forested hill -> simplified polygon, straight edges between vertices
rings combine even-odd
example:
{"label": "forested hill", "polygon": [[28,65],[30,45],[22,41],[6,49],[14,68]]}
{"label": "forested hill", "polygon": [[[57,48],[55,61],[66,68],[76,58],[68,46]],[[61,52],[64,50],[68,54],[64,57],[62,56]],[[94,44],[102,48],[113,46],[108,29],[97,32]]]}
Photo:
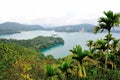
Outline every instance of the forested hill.
{"label": "forested hill", "polygon": [[[49,63],[47,63],[48,60],[51,64],[52,61],[50,60],[42,54],[41,53],[34,50],[28,49],[30,48],[25,48],[25,47],[14,44],[4,43],[0,43],[0,80],[37,80],[39,77],[39,79],[44,75],[46,75],[42,73],[46,72],[44,70],[45,67],[44,66]],[[34,77],[34,79],[31,79],[31,77]],[[37,74],[39,75],[36,75]]]}
{"label": "forested hill", "polygon": [[[61,26],[53,28],[53,30],[55,30],[57,32],[92,32],[93,34],[95,25],[90,24],[86,23],[84,24],[70,25],[65,26]],[[111,32],[116,33],[120,33],[120,28],[113,28],[112,27]],[[105,30],[104,32],[106,32]]]}
{"label": "forested hill", "polygon": [[79,24],[77,25],[73,25],[61,26],[54,28],[55,31],[62,32],[78,32],[83,30],[83,28],[85,32],[93,32],[94,25],[90,24]]}
{"label": "forested hill", "polygon": [[50,47],[54,45],[59,45],[64,44],[64,40],[62,38],[58,37],[48,37],[38,36],[38,37],[31,39],[26,40],[22,40],[8,39],[0,39],[0,43],[6,43],[15,44],[26,47],[31,49],[40,50],[44,48],[46,48]]}
{"label": "forested hill", "polygon": [[8,22],[0,24],[0,34],[5,34],[16,33],[21,31],[34,30],[44,30],[44,27],[43,27],[39,25],[27,25],[14,22]]}
{"label": "forested hill", "polygon": [[90,24],[85,24],[71,25],[64,26],[54,27],[56,26],[52,27],[49,27],[45,28],[45,26],[37,25],[30,25],[24,24],[13,22],[6,22],[1,24],[0,25],[0,34],[6,34],[15,33],[23,31],[34,30],[54,30],[58,32],[78,32],[84,28],[85,31],[88,32],[93,32],[94,25]]}
{"label": "forested hill", "polygon": [[[48,64],[53,63],[55,63],[56,62],[53,56],[52,55],[44,56],[45,55],[40,53],[40,49],[49,47],[53,45],[58,44],[56,45],[64,44],[64,40],[62,38],[58,37],[47,37],[39,36],[37,37],[32,39],[26,40],[22,40],[8,39],[4,39],[0,38],[0,80],[39,80],[37,79],[41,80],[41,78],[46,76],[45,66]],[[31,78],[34,77],[34,79]]]}

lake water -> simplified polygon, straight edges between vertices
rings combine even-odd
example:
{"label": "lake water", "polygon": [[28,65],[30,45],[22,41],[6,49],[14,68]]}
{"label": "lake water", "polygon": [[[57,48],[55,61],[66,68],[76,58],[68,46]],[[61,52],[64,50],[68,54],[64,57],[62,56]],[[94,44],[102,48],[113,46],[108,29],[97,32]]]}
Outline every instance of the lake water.
{"label": "lake water", "polygon": [[[38,36],[50,36],[55,34],[58,35],[58,36],[63,38],[65,42],[64,41],[64,45],[56,46],[49,48],[43,51],[43,52],[45,55],[52,54],[55,58],[59,58],[64,57],[70,54],[69,50],[73,48],[75,45],[79,44],[81,45],[83,49],[88,49],[86,46],[86,41],[90,40],[94,40],[102,38],[105,38],[103,37],[107,34],[106,33],[102,33],[96,34],[85,32],[73,32],[71,33],[63,32],[47,31],[35,30],[33,31],[24,31],[20,33],[10,34],[4,35],[0,35],[1,38],[5,38],[9,39],[12,38],[20,40],[23,39],[31,39]],[[120,38],[120,33],[113,33],[113,36],[117,38]]]}

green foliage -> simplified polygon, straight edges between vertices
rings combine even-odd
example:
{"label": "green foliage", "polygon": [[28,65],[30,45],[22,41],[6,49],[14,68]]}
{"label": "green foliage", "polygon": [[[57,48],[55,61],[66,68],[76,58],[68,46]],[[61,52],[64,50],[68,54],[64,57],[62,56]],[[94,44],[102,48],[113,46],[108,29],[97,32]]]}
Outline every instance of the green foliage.
{"label": "green foliage", "polygon": [[54,80],[55,80],[54,77],[55,79],[56,71],[56,66],[55,65],[47,64],[46,67],[46,75],[47,79]]}
{"label": "green foliage", "polygon": [[94,33],[96,34],[100,29],[100,27],[96,26],[94,28]]}
{"label": "green foliage", "polygon": [[83,58],[87,56],[89,52],[85,50],[86,51],[82,51],[82,47],[80,45],[76,45],[75,48],[74,46],[72,50],[69,50],[74,54],[73,59],[74,59],[78,60],[81,64],[83,59]]}
{"label": "green foliage", "polygon": [[15,44],[26,47],[31,49],[40,50],[45,48],[50,47],[54,45],[59,45],[64,44],[64,40],[62,38],[58,37],[47,37],[39,36],[33,39],[23,40],[22,40],[8,39],[10,40],[6,39],[0,39],[0,42],[6,43]]}
{"label": "green foliage", "polygon": [[[55,43],[63,43],[63,40],[60,38],[50,37],[44,38],[46,37],[38,37],[34,39],[26,40],[17,40],[9,39],[11,40],[4,39],[0,39],[0,80],[119,80],[120,78],[120,39],[115,39],[117,38],[112,37],[112,34],[107,34],[104,39],[99,39],[95,41],[91,40],[90,39],[87,43],[88,48],[89,46],[89,50],[83,50],[81,46],[79,45],[77,45],[70,50],[73,54],[71,54],[66,57],[58,59],[53,59],[55,58],[51,55],[45,56],[37,51],[36,50],[42,49],[42,48],[50,46]],[[113,16],[113,12],[109,11],[108,12],[104,12],[104,13],[106,16],[105,18],[101,17],[100,18],[99,22],[100,22],[99,28],[102,29],[104,28],[110,30],[110,29],[113,25],[113,22],[112,23],[108,23],[112,21],[111,19],[112,19],[116,18],[117,14],[114,14],[114,16]],[[107,55],[107,64],[106,61],[106,53]],[[103,66],[106,65],[107,65],[107,69]],[[107,26],[106,25],[106,24],[111,24]],[[117,23],[114,24],[115,25],[117,25]],[[101,25],[102,27],[102,28],[100,27]],[[102,22],[104,21],[105,23]]]}
{"label": "green foliage", "polygon": [[[22,64],[25,65],[31,66],[33,70],[36,64],[35,62],[37,62],[37,60],[44,60],[45,58],[42,54],[34,50],[31,50],[27,48],[17,45],[14,44],[0,43],[0,79],[3,80],[7,80],[11,79],[18,80],[19,76],[16,74],[20,74],[21,76],[21,70],[23,69],[20,69],[20,65],[21,65],[22,68]],[[24,78],[25,76],[28,78],[28,74],[25,74]],[[19,64],[15,63],[18,62]],[[33,73],[29,74],[32,76],[31,74]],[[19,66],[17,66],[18,64]],[[25,67],[24,65],[23,67]],[[41,57],[43,58],[40,58]]]}
{"label": "green foliage", "polygon": [[66,71],[69,67],[70,66],[68,62],[63,62],[62,66],[61,67],[62,71]]}
{"label": "green foliage", "polygon": [[103,14],[104,12],[105,17],[100,17],[98,21],[98,26],[94,28],[96,29],[94,29],[95,31],[93,32],[97,33],[100,29],[102,33],[104,30],[107,30],[108,33],[105,40],[107,40],[107,51],[106,49],[107,53],[105,53],[105,57],[106,55],[105,60],[105,68],[107,72],[108,55],[110,52],[109,53],[110,45],[110,41],[112,40],[111,29],[116,26],[119,26],[120,22],[120,13],[113,13],[113,11],[109,11],[105,12],[104,10]]}
{"label": "green foliage", "polygon": [[100,29],[101,31],[102,33],[104,29],[108,31],[109,34],[110,32],[112,27],[119,26],[120,22],[120,13],[114,13],[111,11],[104,12],[106,11],[102,12],[104,13],[105,17],[100,17],[98,21],[98,25],[99,26],[95,27],[94,32],[97,33]]}
{"label": "green foliage", "polygon": [[[0,73],[0,79],[5,80],[13,79],[16,80],[39,80],[66,80],[64,79],[71,80],[80,80],[78,79],[85,80],[99,80],[104,79],[109,80],[107,79],[119,80],[120,74],[120,65],[119,58],[120,60],[119,51],[120,49],[118,48],[119,46],[119,39],[112,38],[110,45],[110,54],[108,54],[108,64],[107,62],[108,68],[106,72],[104,71],[105,57],[106,50],[104,50],[104,47],[106,47],[106,40],[104,39],[102,39],[95,41],[92,42],[91,49],[95,49],[93,53],[89,53],[91,52],[87,50],[82,50],[82,47],[79,45],[75,46],[72,50],[69,50],[74,53],[64,58],[59,59],[57,60],[51,55],[49,55],[46,57],[43,55],[33,50],[28,49],[22,46],[20,46],[16,44],[0,43]],[[113,54],[114,50],[115,50],[115,54]],[[115,47],[114,49],[115,45],[117,45],[116,48]]]}

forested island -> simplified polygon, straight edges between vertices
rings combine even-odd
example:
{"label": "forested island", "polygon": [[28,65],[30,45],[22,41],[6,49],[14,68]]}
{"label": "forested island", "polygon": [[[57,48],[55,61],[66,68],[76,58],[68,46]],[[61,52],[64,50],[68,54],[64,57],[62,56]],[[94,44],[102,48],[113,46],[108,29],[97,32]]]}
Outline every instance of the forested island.
{"label": "forested island", "polygon": [[31,49],[40,50],[46,48],[48,48],[54,45],[63,45],[64,44],[64,40],[62,38],[58,37],[49,37],[45,36],[47,37],[42,36],[38,36],[38,37],[32,39],[24,40],[8,39],[2,39],[1,37],[0,42],[0,43],[4,43],[15,44],[26,47]]}

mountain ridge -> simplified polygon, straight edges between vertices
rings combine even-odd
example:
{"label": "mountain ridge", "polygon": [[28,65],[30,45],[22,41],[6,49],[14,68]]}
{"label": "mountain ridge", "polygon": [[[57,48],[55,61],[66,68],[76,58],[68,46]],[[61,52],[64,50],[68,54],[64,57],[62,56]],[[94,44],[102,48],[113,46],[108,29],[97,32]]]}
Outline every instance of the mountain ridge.
{"label": "mountain ridge", "polygon": [[[39,25],[33,25],[23,24],[16,22],[4,22],[6,23],[1,23],[0,26],[0,34],[5,34],[20,33],[22,31],[38,30],[47,30],[48,31],[53,30],[57,32],[93,32],[94,28],[95,25],[93,25],[88,23],[78,24],[70,25],[58,26],[50,27],[46,26],[48,27]],[[114,33],[119,32],[120,32],[120,29],[112,29],[112,32],[116,32]]]}
{"label": "mountain ridge", "polygon": [[7,22],[0,24],[0,34],[5,34],[16,33],[20,33],[18,32],[23,31],[36,30],[44,30],[45,28],[43,26],[39,25],[31,25],[23,24],[15,22]]}
{"label": "mountain ridge", "polygon": [[60,32],[78,32],[84,28],[86,32],[91,32],[93,30],[94,26],[94,25],[86,23],[82,24],[70,25],[56,27],[55,26],[54,30]]}

